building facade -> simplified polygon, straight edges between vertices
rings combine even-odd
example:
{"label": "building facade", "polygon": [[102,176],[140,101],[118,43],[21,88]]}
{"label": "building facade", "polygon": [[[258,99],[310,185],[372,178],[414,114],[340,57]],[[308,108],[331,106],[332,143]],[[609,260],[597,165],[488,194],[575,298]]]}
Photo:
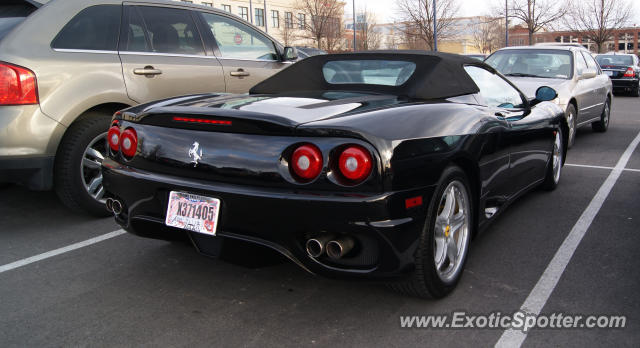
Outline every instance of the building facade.
{"label": "building facade", "polygon": [[[605,43],[601,50],[603,52],[614,52],[639,54],[640,36],[640,28],[633,27],[619,29],[614,31],[612,38]],[[597,53],[597,45],[579,32],[567,31],[541,31],[533,34],[533,44],[540,43],[580,43],[593,53]],[[509,29],[509,45],[514,46],[529,45],[528,32],[526,28],[522,26],[516,26]]]}
{"label": "building facade", "polygon": [[309,15],[300,10],[296,5],[296,0],[183,0],[174,0],[188,3],[192,3],[217,8],[238,16],[250,23],[258,27],[272,36],[285,46],[316,46],[305,29],[309,22]]}

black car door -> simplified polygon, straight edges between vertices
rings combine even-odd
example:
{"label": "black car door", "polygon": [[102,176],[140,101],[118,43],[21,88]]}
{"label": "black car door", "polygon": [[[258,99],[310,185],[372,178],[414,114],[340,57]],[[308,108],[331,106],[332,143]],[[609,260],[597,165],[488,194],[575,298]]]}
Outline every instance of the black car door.
{"label": "black car door", "polygon": [[508,198],[515,196],[523,190],[544,178],[545,171],[547,162],[551,153],[553,137],[548,133],[552,132],[546,112],[534,109],[529,111],[525,98],[518,90],[501,76],[481,67],[473,66],[468,66],[464,68],[480,89],[480,95],[483,101],[494,114],[497,120],[507,124],[501,136],[501,142],[509,155],[509,163],[503,183],[495,183],[496,188]]}

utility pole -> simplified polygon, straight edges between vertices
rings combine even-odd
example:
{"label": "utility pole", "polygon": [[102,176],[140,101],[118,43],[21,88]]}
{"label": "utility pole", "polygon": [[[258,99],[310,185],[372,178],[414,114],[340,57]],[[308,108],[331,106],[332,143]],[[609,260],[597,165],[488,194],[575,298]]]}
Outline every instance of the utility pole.
{"label": "utility pole", "polygon": [[505,47],[507,47],[509,46],[508,39],[509,39],[508,32],[508,0],[505,0]]}
{"label": "utility pole", "polygon": [[356,49],[356,23],[355,0],[353,0],[353,50],[355,53]]}
{"label": "utility pole", "polygon": [[437,25],[436,6],[436,0],[433,0],[433,27],[434,51],[437,51]]}
{"label": "utility pole", "polygon": [[263,3],[263,21],[265,29],[265,32],[268,33],[268,26],[267,11],[266,0],[264,0]]}
{"label": "utility pole", "polygon": [[249,0],[249,12],[248,17],[249,15],[250,23],[254,24],[253,17],[252,0]]}

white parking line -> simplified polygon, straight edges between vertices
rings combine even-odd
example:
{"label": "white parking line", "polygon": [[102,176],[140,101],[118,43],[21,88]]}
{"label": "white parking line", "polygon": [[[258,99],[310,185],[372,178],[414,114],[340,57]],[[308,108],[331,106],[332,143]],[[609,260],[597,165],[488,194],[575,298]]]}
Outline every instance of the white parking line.
{"label": "white parking line", "polygon": [[[602,169],[611,170],[616,169],[613,167],[601,166],[589,165],[579,164],[575,164],[565,163],[565,166],[580,167],[596,169]],[[640,172],[640,169],[637,169],[623,168],[622,171]]]}
{"label": "white parking line", "polygon": [[87,246],[109,239],[114,238],[127,232],[121,229],[116,231],[115,231],[98,236],[90,239],[53,250],[17,261],[4,265],[0,266],[0,273],[15,269],[29,264],[49,258],[71,251]]}
{"label": "white parking line", "polygon": [[[539,314],[549,298],[578,246],[604,202],[629,160],[632,154],[640,141],[640,132],[630,144],[620,158],[616,165],[580,217],[558,250],[533,289],[521,307],[520,311],[535,315]],[[528,333],[512,329],[506,329],[494,347],[520,347],[526,338]]]}

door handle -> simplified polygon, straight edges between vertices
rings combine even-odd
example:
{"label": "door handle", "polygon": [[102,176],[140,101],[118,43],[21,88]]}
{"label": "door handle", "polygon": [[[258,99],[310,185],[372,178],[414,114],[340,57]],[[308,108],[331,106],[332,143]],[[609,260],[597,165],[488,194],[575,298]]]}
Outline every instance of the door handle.
{"label": "door handle", "polygon": [[158,75],[163,73],[160,69],[156,69],[152,66],[147,66],[143,68],[135,68],[133,71],[134,74],[139,75]]}
{"label": "door handle", "polygon": [[238,70],[230,72],[230,75],[236,77],[241,77],[250,76],[250,73],[245,71],[242,69],[238,69]]}

